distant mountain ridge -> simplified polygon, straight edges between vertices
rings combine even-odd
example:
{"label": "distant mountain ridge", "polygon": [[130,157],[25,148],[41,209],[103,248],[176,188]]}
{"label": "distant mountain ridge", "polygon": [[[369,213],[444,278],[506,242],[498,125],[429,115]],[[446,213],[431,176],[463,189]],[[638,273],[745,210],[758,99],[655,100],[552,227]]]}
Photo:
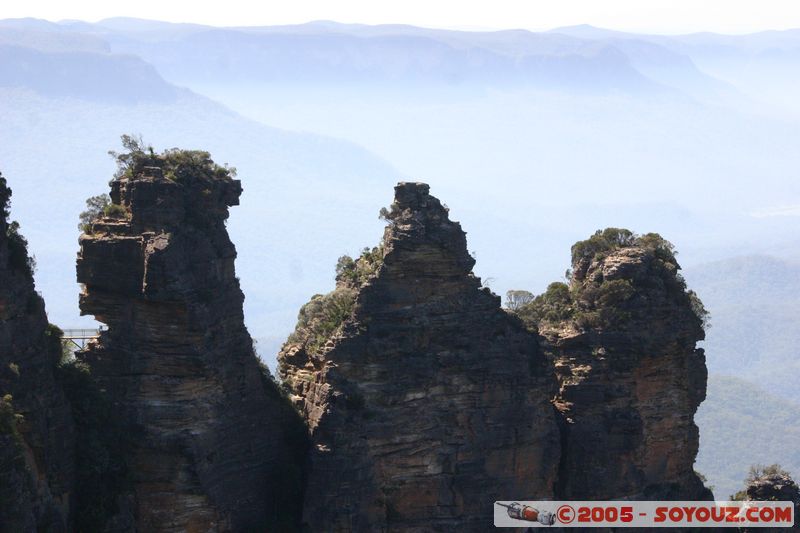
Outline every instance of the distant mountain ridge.
{"label": "distant mountain ridge", "polygon": [[43,95],[54,97],[68,97],[110,102],[133,103],[145,101],[154,102],[175,102],[181,90],[169,84],[159,76],[154,67],[135,56],[81,51],[52,52],[17,46],[0,44],[0,87],[31,89]]}
{"label": "distant mountain ridge", "polygon": [[[242,79],[255,79],[291,82],[327,81],[338,82],[479,84],[488,86],[518,84],[578,91],[590,81],[593,88],[627,92],[663,92],[676,88],[674,73],[665,77],[652,70],[650,77],[642,72],[648,68],[640,53],[611,43],[587,40],[565,35],[514,30],[491,32],[471,32],[429,29],[400,25],[370,26],[321,21],[292,26],[221,28],[189,24],[176,24],[127,18],[106,19],[95,24],[71,22],[57,24],[25,19],[0,21],[0,28],[83,36],[101,40],[112,52],[134,54],[153,64],[170,80],[179,82]],[[687,58],[653,44],[639,43],[659,50],[648,52],[695,83],[721,90],[720,84],[697,70]]]}
{"label": "distant mountain ridge", "polygon": [[[14,211],[38,258],[37,287],[44,292],[52,320],[63,326],[76,325],[78,288],[74,281],[76,220],[86,197],[103,191],[112,166],[104,150],[116,148],[120,133],[140,133],[157,147],[208,148],[216,160],[238,166],[244,187],[242,202],[228,224],[238,248],[237,267],[246,296],[245,307],[249,331],[263,339],[261,356],[269,361],[277,351],[276,339],[290,330],[301,302],[330,280],[330,268],[343,253],[353,253],[378,228],[377,209],[388,201],[385,186],[407,176],[436,180],[469,230],[481,275],[497,294],[559,276],[564,262],[547,253],[602,225],[630,226],[640,231],[660,231],[680,246],[688,282],[713,314],[706,347],[710,370],[731,383],[727,396],[712,387],[712,408],[737,405],[732,399],[763,400],[758,409],[776,409],[780,423],[794,424],[788,404],[797,398],[800,268],[797,262],[765,256],[728,257],[748,253],[777,253],[800,260],[797,216],[751,216],[800,202],[797,122],[787,110],[798,102],[792,90],[800,31],[739,35],[647,36],[587,28],[563,28],[550,32],[462,32],[400,26],[345,25],[322,21],[302,25],[258,28],[222,28],[131,19],[56,23],[27,19],[0,22],[0,166],[15,190]],[[730,445],[697,468],[721,487],[739,487],[739,475],[755,458]],[[232,107],[248,100],[236,92],[227,100],[188,83],[199,80],[250,90],[249,98],[266,106],[258,116],[244,105],[232,110],[180,86],[185,84]],[[757,99],[787,98],[776,119],[766,120],[740,90]],[[708,434],[700,453],[737,437],[731,433]],[[736,431],[755,431],[767,439],[772,428],[745,424]],[[730,407],[727,420],[740,420],[738,407]],[[333,89],[355,76],[360,82]],[[751,451],[762,445],[742,438]],[[726,481],[713,480],[714,468]]]}
{"label": "distant mountain ridge", "polygon": [[770,107],[787,107],[796,113],[800,113],[800,107],[795,96],[800,88],[800,29],[791,29],[779,31],[772,30],[740,35],[726,35],[707,32],[701,32],[683,35],[649,35],[618,32],[587,26],[576,26],[556,29],[552,32],[578,37],[617,42],[634,39],[650,42],[673,52],[691,57],[694,63],[703,71],[729,84],[736,85],[743,94]]}
{"label": "distant mountain ridge", "polygon": [[[383,25],[346,24],[330,21],[315,21],[303,24],[253,27],[218,27],[119,17],[92,23],[77,21],[50,22],[34,19],[0,19],[0,43],[48,49],[61,45],[63,49],[101,51],[136,55],[155,66],[169,81],[177,83],[259,80],[286,83],[437,83],[447,85],[509,86],[516,85],[579,92],[588,84],[611,92],[658,94],[677,92],[708,102],[738,102],[757,94],[758,80],[743,79],[729,63],[758,59],[760,69],[770,68],[770,75],[779,75],[794,84],[791,73],[782,73],[779,66],[797,63],[800,46],[800,30],[731,36],[706,33],[670,36],[627,33],[583,25],[538,32],[524,30],[476,31],[444,30],[393,24]],[[731,79],[747,85],[747,97],[732,85]],[[27,31],[24,44],[14,39]]]}

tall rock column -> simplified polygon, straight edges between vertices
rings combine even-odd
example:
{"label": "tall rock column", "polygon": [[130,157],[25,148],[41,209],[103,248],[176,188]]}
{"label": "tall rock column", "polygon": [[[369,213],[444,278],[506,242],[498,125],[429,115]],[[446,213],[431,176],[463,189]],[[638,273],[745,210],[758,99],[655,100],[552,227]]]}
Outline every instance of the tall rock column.
{"label": "tall rock column", "polygon": [[693,470],[699,439],[693,416],[705,397],[707,373],[703,351],[695,345],[704,338],[703,321],[706,313],[696,295],[685,287],[671,244],[656,234],[637,236],[628,231],[611,228],[573,246],[573,266],[569,285],[556,283],[519,313],[538,328],[560,384],[555,403],[563,417],[564,444],[557,495],[565,499],[706,499],[712,497]]}
{"label": "tall rock column", "polygon": [[527,333],[519,320],[500,309],[500,301],[471,272],[474,260],[467,251],[465,235],[459,224],[448,219],[448,210],[420,183],[400,183],[395,189],[395,202],[384,215],[389,220],[381,246],[365,251],[356,262],[344,256],[337,267],[337,289],[326,296],[316,295],[300,312],[298,327],[279,355],[279,372],[309,424],[312,442],[309,477],[303,517],[313,531],[486,531],[492,524],[495,499],[528,499],[552,497],[559,456],[559,436],[551,400],[555,385],[533,335]]}
{"label": "tall rock column", "polygon": [[119,498],[131,516],[125,527],[142,531],[278,531],[285,526],[285,498],[296,498],[298,478],[284,428],[289,426],[287,407],[265,368],[261,369],[243,321],[243,297],[234,269],[235,249],[225,229],[229,206],[237,205],[242,188],[227,170],[213,164],[207,153],[172,150],[156,156],[137,149],[120,159],[121,170],[111,184],[111,203],[81,238],[77,266],[78,280],[83,286],[80,302],[81,311],[106,324],[108,329],[78,357],[90,367],[92,377],[110,401],[125,427],[123,456],[129,473],[130,493]]}
{"label": "tall rock column", "polygon": [[0,174],[0,533],[30,531],[59,532],[68,531],[74,484],[74,457],[75,435],[70,407],[54,373],[61,355],[60,332],[48,325],[43,299],[35,291],[31,260],[28,254],[25,240],[18,232],[18,226],[8,221],[8,209],[11,191]]}

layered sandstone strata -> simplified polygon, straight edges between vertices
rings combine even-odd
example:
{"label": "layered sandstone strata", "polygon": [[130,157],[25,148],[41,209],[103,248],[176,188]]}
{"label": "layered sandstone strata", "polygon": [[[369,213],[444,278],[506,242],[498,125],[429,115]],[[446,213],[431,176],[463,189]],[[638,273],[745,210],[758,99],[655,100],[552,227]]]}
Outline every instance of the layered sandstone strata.
{"label": "layered sandstone strata", "polygon": [[81,311],[106,324],[108,329],[78,357],[90,367],[91,376],[117,412],[126,433],[120,440],[129,475],[128,489],[120,495],[120,509],[130,516],[114,518],[119,527],[141,531],[277,531],[291,520],[291,504],[284,505],[298,494],[299,475],[285,434],[291,425],[290,412],[265,368],[261,369],[243,321],[243,297],[234,268],[236,253],[225,227],[229,206],[237,205],[242,188],[227,170],[213,164],[204,152],[170,151],[160,155],[133,153],[111,184],[112,207],[91,225],[91,231],[81,236],[77,272],[83,291],[80,300]]}
{"label": "layered sandstone strata", "polygon": [[563,448],[557,495],[564,499],[703,499],[712,497],[693,470],[699,439],[693,416],[705,397],[707,373],[704,354],[696,344],[704,338],[704,309],[695,294],[687,290],[670,244],[654,233],[640,238],[628,232],[611,228],[573,247],[573,266],[569,286],[557,283],[520,313],[538,328],[560,385],[555,404],[563,417]]}
{"label": "layered sandstone strata", "polygon": [[325,296],[317,295],[301,310],[298,328],[279,354],[279,371],[309,425],[312,444],[303,518],[312,531],[485,531],[491,524],[495,499],[552,497],[559,458],[559,436],[551,400],[555,383],[533,336],[514,318],[500,308],[500,301],[471,272],[474,262],[467,250],[465,234],[458,223],[449,220],[447,208],[429,193],[428,184],[402,183],[395,188],[395,200],[390,211],[384,213],[389,222],[380,246],[366,252],[355,262],[343,257],[337,269],[337,290]]}

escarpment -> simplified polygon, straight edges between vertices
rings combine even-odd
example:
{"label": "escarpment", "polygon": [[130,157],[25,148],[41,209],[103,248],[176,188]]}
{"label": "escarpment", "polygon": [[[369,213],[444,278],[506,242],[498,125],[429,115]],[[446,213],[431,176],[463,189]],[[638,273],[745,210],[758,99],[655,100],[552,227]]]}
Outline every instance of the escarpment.
{"label": "escarpment", "polygon": [[297,329],[279,354],[279,372],[307,422],[311,436],[310,464],[303,519],[312,531],[485,531],[492,523],[494,499],[552,497],[559,458],[559,436],[551,400],[555,384],[534,336],[527,332],[519,320],[501,309],[499,298],[483,287],[471,271],[474,261],[467,251],[465,233],[423,183],[401,183],[395,188],[395,201],[385,215],[389,222],[381,244],[354,261],[344,256],[337,267],[337,289],[328,295],[317,295],[301,310]]}
{"label": "escarpment", "polygon": [[8,210],[11,193],[4,178],[0,175],[0,290],[0,532],[68,532],[70,521],[70,504],[74,487],[74,430],[71,412],[63,391],[55,376],[55,369],[61,356],[60,332],[48,325],[43,299],[35,291],[32,267],[25,240],[19,233],[17,224],[8,221]]}
{"label": "escarpment", "polygon": [[557,495],[564,499],[711,499],[711,495],[694,472],[693,465],[698,449],[698,430],[692,418],[705,395],[707,374],[704,353],[695,344],[704,338],[703,322],[706,314],[697,296],[686,289],[671,245],[655,233],[639,237],[626,230],[610,228],[572,246],[573,263],[569,285],[554,282],[545,293],[517,312],[539,332],[560,384],[555,404],[563,417],[564,436]]}
{"label": "escarpment", "polygon": [[92,380],[120,422],[119,448],[115,450],[126,470],[117,487],[117,513],[106,521],[106,528],[127,531],[279,531],[291,528],[299,499],[300,472],[296,455],[304,453],[302,442],[290,443],[294,412],[281,396],[266,369],[260,367],[243,320],[243,297],[234,268],[236,253],[225,228],[229,206],[237,205],[242,189],[229,170],[213,164],[207,153],[173,150],[157,155],[133,143],[129,154],[118,156],[120,170],[111,184],[111,203],[81,237],[76,271],[83,290],[80,299],[81,313],[93,315],[108,328],[77,357],[88,366]]}
{"label": "escarpment", "polygon": [[[0,178],[0,410],[0,531],[194,532],[305,531],[484,531],[492,525],[495,500],[578,499],[703,499],[712,497],[693,470],[699,434],[692,418],[706,391],[704,353],[695,346],[704,336],[705,309],[681,278],[672,246],[655,233],[642,236],[611,228],[575,245],[569,283],[554,283],[543,294],[509,313],[475,275],[464,232],[424,183],[398,183],[381,243],[354,260],[343,256],[336,267],[336,289],[314,297],[300,310],[297,327],[279,354],[280,389],[257,360],[242,315],[243,296],[234,269],[236,254],[225,227],[229,207],[237,204],[242,188],[229,169],[215,165],[207,153],[173,150],[157,154],[126,137],[127,153],[116,156],[121,168],[111,183],[110,201],[94,196],[84,220],[77,266],[81,313],[93,315],[107,326],[73,361],[60,361],[59,330],[47,324],[42,300],[36,293],[24,240],[7,220],[8,189]],[[747,492],[754,499],[798,493],[795,483],[773,476]]]}

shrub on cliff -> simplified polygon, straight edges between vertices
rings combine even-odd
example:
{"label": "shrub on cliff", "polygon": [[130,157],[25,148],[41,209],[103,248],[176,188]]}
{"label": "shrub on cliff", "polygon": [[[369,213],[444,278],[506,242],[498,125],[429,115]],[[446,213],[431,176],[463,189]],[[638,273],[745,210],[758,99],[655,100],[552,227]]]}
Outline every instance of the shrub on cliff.
{"label": "shrub on cliff", "polygon": [[687,294],[692,310],[701,322],[704,331],[708,331],[711,326],[710,317],[710,312],[705,307],[702,301],[694,290],[688,290]]}
{"label": "shrub on cliff", "polygon": [[16,270],[20,270],[29,277],[32,277],[35,271],[36,265],[35,257],[28,254],[28,242],[25,238],[19,231],[19,225],[15,220],[7,225],[6,233],[6,237],[8,241],[9,256],[11,267]]}
{"label": "shrub on cliff", "polygon": [[18,441],[19,435],[17,425],[23,418],[22,415],[15,413],[13,406],[13,400],[11,395],[5,394],[0,399],[0,434],[5,435],[13,435]]}
{"label": "shrub on cliff", "polygon": [[376,274],[383,262],[383,244],[372,248],[365,247],[358,259],[354,260],[346,254],[338,259],[335,271],[337,284],[344,284],[355,288],[359,287]]}
{"label": "shrub on cliff", "polygon": [[102,216],[110,218],[120,219],[128,217],[128,210],[123,206],[118,204],[112,203],[111,198],[106,193],[101,195],[93,196],[86,200],[87,209],[79,214],[79,229],[85,233],[90,233],[92,224],[96,220]]}
{"label": "shrub on cliff", "polygon": [[155,152],[152,146],[146,145],[140,136],[130,135],[121,135],[121,142],[125,151],[117,152],[112,150],[108,152],[115,160],[118,167],[114,178],[133,177],[144,171],[145,167],[159,167],[162,171],[165,178],[181,183],[190,180],[232,179],[236,174],[236,169],[226,165],[220,166],[211,159],[209,152],[196,150],[186,150],[175,148],[164,150],[160,154]]}
{"label": "shrub on cliff", "polygon": [[599,284],[588,284],[573,291],[577,310],[574,316],[576,324],[582,328],[593,327],[608,327],[620,324],[630,317],[630,313],[624,310],[624,304],[637,293],[630,280],[624,279],[603,281]]}
{"label": "shrub on cliff", "polygon": [[574,305],[570,293],[568,285],[561,282],[554,282],[549,285],[544,293],[535,297],[532,301],[516,309],[516,312],[527,326],[535,326],[541,323],[556,323],[570,319],[574,313]]}
{"label": "shrub on cliff", "polygon": [[575,273],[570,276],[570,284],[552,283],[545,293],[536,297],[529,303],[515,310],[527,325],[554,324],[569,321],[580,329],[620,327],[631,317],[629,306],[640,290],[650,290],[631,279],[616,279],[608,280],[596,275],[591,279],[586,279],[588,270],[593,262],[602,260],[617,249],[636,247],[650,252],[655,259],[649,263],[649,279],[643,284],[660,286],[670,298],[674,298],[678,305],[687,305],[699,319],[704,330],[709,327],[709,314],[695,292],[686,289],[685,279],[678,273],[680,268],[675,257],[676,251],[671,243],[656,233],[639,235],[627,229],[609,228],[596,232],[588,239],[576,243],[572,248],[572,265]]}
{"label": "shrub on cliff", "polygon": [[89,233],[91,230],[91,224],[101,216],[109,205],[111,205],[111,200],[108,194],[103,194],[90,197],[85,201],[86,205],[86,209],[78,215],[80,221],[78,228],[85,233]]}
{"label": "shrub on cliff", "polygon": [[295,330],[288,338],[288,343],[302,343],[309,353],[315,353],[339,330],[347,318],[351,317],[359,288],[376,275],[383,262],[384,249],[382,244],[372,248],[365,247],[357,260],[345,255],[338,259],[336,267],[336,278],[337,286],[335,290],[325,295],[316,294],[300,310]]}
{"label": "shrub on cliff", "polygon": [[649,233],[641,236],[627,229],[614,227],[596,231],[589,239],[576,242],[571,249],[572,262],[575,266],[583,260],[590,260],[599,255],[621,248],[636,246],[652,250],[659,259],[672,263],[676,263],[675,257],[676,253],[672,244],[657,233]]}
{"label": "shrub on cliff", "polygon": [[127,215],[127,210],[122,205],[111,203],[104,208],[103,211],[104,216],[111,218],[125,218]]}
{"label": "shrub on cliff", "polygon": [[66,346],[63,341],[63,337],[64,333],[62,329],[52,323],[48,323],[48,325],[44,332],[44,340],[43,344],[48,348],[48,353],[53,354],[54,358],[53,363],[55,365],[65,364],[69,362],[73,355],[73,351]]}
{"label": "shrub on cliff", "polygon": [[6,221],[10,215],[9,211],[10,201],[12,191],[7,185],[5,177],[0,172],[0,210],[2,213],[3,221]]}
{"label": "shrub on cliff", "polygon": [[11,268],[25,273],[28,277],[32,277],[36,266],[35,257],[28,255],[28,242],[19,231],[20,225],[15,221],[7,222],[10,215],[10,201],[12,194],[12,190],[7,186],[7,182],[0,172],[0,209],[2,212],[2,220],[1,229],[5,224],[5,235],[7,242],[9,253],[9,260]]}
{"label": "shrub on cliff", "polygon": [[669,263],[677,264],[675,257],[677,253],[675,250],[674,245],[657,233],[649,233],[636,238],[636,245],[652,250],[658,258]]}
{"label": "shrub on cliff", "polygon": [[351,287],[341,286],[326,295],[315,295],[299,311],[297,324],[294,332],[289,336],[288,343],[303,343],[308,353],[314,353],[322,347],[327,341],[340,327],[351,314],[355,303],[356,291]]}
{"label": "shrub on cliff", "polygon": [[575,243],[571,249],[572,263],[575,264],[584,259],[590,259],[598,254],[620,248],[634,245],[636,240],[635,234],[629,230],[618,228],[607,228],[604,230],[598,230],[588,239]]}

